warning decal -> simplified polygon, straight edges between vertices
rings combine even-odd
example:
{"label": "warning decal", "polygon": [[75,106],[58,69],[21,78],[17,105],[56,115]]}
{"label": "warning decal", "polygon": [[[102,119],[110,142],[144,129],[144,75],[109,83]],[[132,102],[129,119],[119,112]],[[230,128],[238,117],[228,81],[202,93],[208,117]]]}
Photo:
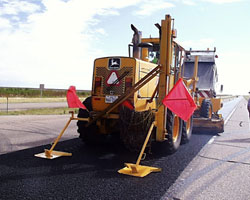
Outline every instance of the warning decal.
{"label": "warning decal", "polygon": [[108,78],[107,77],[107,82],[106,80],[107,85],[112,85],[116,86],[120,85],[119,77],[116,71],[111,71],[111,72]]}

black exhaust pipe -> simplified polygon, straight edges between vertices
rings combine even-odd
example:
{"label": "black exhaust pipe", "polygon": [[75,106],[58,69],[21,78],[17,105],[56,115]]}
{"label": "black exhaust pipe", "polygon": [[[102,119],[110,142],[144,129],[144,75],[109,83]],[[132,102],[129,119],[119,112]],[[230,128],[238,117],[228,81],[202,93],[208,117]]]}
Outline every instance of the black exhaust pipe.
{"label": "black exhaust pipe", "polygon": [[139,59],[141,59],[141,49],[138,45],[141,43],[141,39],[142,35],[141,31],[137,31],[139,30],[132,24],[131,23],[131,28],[134,32],[132,40],[133,46],[133,57]]}

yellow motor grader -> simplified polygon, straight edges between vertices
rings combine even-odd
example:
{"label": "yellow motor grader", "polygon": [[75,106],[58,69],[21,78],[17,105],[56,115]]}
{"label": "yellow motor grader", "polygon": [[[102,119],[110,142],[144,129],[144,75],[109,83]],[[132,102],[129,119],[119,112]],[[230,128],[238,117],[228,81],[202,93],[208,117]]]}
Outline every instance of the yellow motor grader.
{"label": "yellow motor grader", "polygon": [[[91,96],[87,98],[83,103],[87,109],[79,109],[78,118],[87,118],[87,121],[79,120],[77,123],[79,134],[83,141],[88,143],[102,141],[106,135],[117,134],[120,138],[126,147],[132,151],[137,151],[141,149],[149,129],[153,129],[150,137],[150,141],[165,142],[167,149],[171,152],[175,152],[181,143],[186,143],[190,139],[192,132],[193,118],[191,117],[186,121],[182,120],[161,103],[164,98],[174,86],[177,81],[181,78],[181,73],[183,61],[185,54],[185,49],[175,42],[176,32],[173,27],[173,20],[170,15],[166,15],[165,19],[161,21],[161,24],[155,24],[159,31],[159,38],[143,38],[141,33],[133,24],[130,28],[134,31],[132,42],[129,46],[129,57],[124,57],[118,56],[99,58],[94,61],[92,91]],[[195,82],[196,78],[192,76],[189,81],[189,85]],[[193,94],[194,90],[188,90]]]}
{"label": "yellow motor grader", "polygon": [[197,109],[194,113],[193,118],[194,125],[193,126],[194,130],[201,132],[220,133],[224,132],[224,121],[221,114],[218,114],[218,112],[221,108],[223,104],[222,99],[216,96],[216,90],[218,82],[218,77],[217,68],[215,62],[215,58],[218,56],[214,53],[216,52],[216,48],[213,50],[193,50],[191,49],[186,51],[186,55],[184,60],[184,64],[182,74],[186,79],[193,77],[195,58],[198,55],[198,70],[197,77],[198,77],[195,90],[195,101],[197,105]]}
{"label": "yellow motor grader", "polygon": [[[139,165],[141,159],[147,146],[150,146],[151,141],[161,142],[166,149],[172,153],[178,149],[181,143],[185,143],[189,141],[192,133],[193,121],[192,113],[196,106],[193,99],[195,85],[197,81],[197,62],[195,62],[195,69],[192,77],[185,79],[182,76],[183,65],[185,54],[185,49],[175,42],[176,32],[173,27],[173,20],[170,15],[166,15],[165,19],[161,21],[161,25],[155,24],[159,31],[159,38],[143,38],[141,33],[133,24],[131,27],[134,32],[132,42],[129,46],[129,57],[118,56],[99,58],[94,61],[93,79],[91,96],[85,99],[76,119],[73,112],[69,120],[49,150],[45,149],[44,153],[36,154],[35,156],[49,159],[53,159],[62,156],[70,156],[73,154],[65,152],[54,151],[55,146],[72,120],[78,120],[77,124],[80,137],[85,143],[99,142],[105,140],[106,136],[113,135],[119,136],[125,147],[132,151],[137,151],[141,150],[138,158],[136,164],[125,163],[126,167],[118,171],[119,173],[142,177],[152,172],[156,172],[162,170],[159,168]],[[178,116],[168,108],[177,102],[178,106],[185,104],[184,110],[178,107]],[[171,105],[167,104],[168,107],[165,107],[167,99],[171,95],[175,97],[170,99]],[[181,83],[182,90],[178,89],[174,96],[173,90]],[[190,113],[184,118],[182,113]],[[187,112],[188,108],[192,108],[192,112]],[[72,90],[74,98],[77,97]],[[185,121],[180,118],[181,114]],[[187,96],[189,101],[185,102]]]}

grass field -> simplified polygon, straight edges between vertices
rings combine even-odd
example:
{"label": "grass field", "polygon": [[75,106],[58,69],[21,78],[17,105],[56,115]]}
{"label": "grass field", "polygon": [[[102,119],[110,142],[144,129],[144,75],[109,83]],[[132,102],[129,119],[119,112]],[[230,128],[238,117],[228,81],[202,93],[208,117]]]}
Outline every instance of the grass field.
{"label": "grass field", "polygon": [[[8,100],[8,103],[41,103],[58,102],[66,102],[66,97],[56,97],[46,98],[34,97],[36,98],[32,97],[30,98],[24,97],[0,97],[0,103],[7,103]],[[82,101],[86,98],[84,97],[83,97],[78,98]]]}
{"label": "grass field", "polygon": [[18,111],[0,111],[0,116],[3,115],[58,115],[69,114],[69,111],[75,111],[73,112],[78,113],[78,109],[66,108],[44,108],[40,109],[33,109]]}
{"label": "grass field", "polygon": [[[41,91],[40,89],[36,88],[16,88],[0,87],[0,97],[29,97],[27,98],[36,97],[58,97],[66,97],[67,90],[61,89],[45,89]],[[77,94],[79,97],[89,96],[90,95],[90,91],[85,90],[85,91],[80,90],[76,90]]]}
{"label": "grass field", "polygon": [[248,95],[243,97],[247,100],[249,100],[250,96],[249,97]]}
{"label": "grass field", "polygon": [[[41,93],[41,89],[27,88],[16,88],[0,87],[0,104],[6,104],[7,108],[7,104],[20,103],[39,103],[66,102],[66,96],[67,90],[57,89],[44,89]],[[66,114],[73,109],[63,108],[42,108],[38,109],[31,109],[19,111],[0,111],[0,115],[43,115],[50,114],[48,115],[57,114]],[[90,95],[90,91],[85,91],[81,90],[83,91],[77,91],[77,95],[78,95],[81,101],[83,101],[86,97]],[[75,111],[77,112],[77,108]]]}
{"label": "grass field", "polygon": [[[16,111],[9,111],[7,112],[6,110],[2,111],[0,111],[0,116],[3,115],[59,115],[66,114],[70,113],[68,112],[73,110],[76,114],[78,111],[78,109],[74,109],[65,107],[66,108],[47,108],[31,109]],[[17,103],[43,103],[62,102],[66,102],[66,98],[64,97],[44,98],[34,98],[14,97],[9,97],[8,100],[8,104]],[[5,97],[0,97],[0,104],[6,104],[7,107],[7,98]],[[82,101],[84,101],[85,97],[80,97],[82,98],[78,98]]]}

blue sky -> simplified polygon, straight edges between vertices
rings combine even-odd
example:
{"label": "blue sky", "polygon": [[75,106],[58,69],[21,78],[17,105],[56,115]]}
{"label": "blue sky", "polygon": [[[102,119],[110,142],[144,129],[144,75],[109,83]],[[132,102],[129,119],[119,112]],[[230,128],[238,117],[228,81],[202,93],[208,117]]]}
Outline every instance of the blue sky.
{"label": "blue sky", "polygon": [[133,34],[130,28],[131,23],[141,30],[144,37],[153,36],[158,36],[158,30],[153,26],[169,13],[175,20],[175,27],[177,31],[177,41],[187,49],[212,49],[216,46],[218,55],[217,64],[220,83],[224,85],[224,93],[247,94],[250,89],[250,65],[248,61],[250,41],[250,28],[249,24],[250,16],[250,0],[125,0],[94,0],[90,1],[76,0],[0,0],[0,86],[19,87],[39,87],[40,82],[44,84],[46,88],[67,88],[71,85],[75,85],[77,89],[91,89],[93,62],[95,58],[99,57],[120,55],[127,56],[127,46],[130,42]]}

